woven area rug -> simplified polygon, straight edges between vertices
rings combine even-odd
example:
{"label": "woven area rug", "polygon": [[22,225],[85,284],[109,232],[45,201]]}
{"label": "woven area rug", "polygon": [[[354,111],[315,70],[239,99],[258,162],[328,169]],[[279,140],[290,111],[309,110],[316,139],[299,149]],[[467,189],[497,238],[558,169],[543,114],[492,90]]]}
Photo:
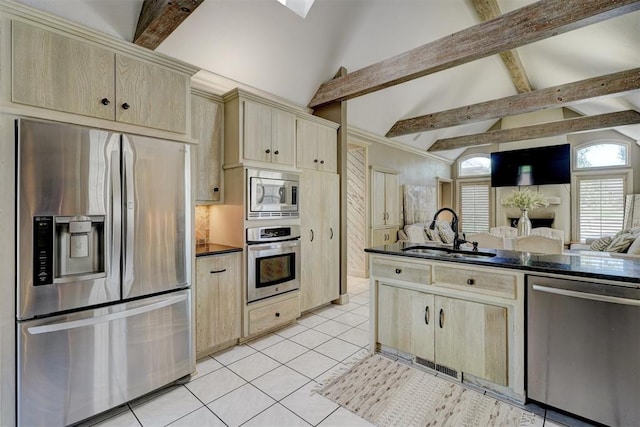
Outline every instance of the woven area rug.
{"label": "woven area rug", "polygon": [[536,416],[532,413],[465,387],[454,382],[394,361],[378,354],[374,354],[364,358],[338,377],[326,383],[318,392],[354,413],[379,426],[531,426],[542,425],[542,418]]}

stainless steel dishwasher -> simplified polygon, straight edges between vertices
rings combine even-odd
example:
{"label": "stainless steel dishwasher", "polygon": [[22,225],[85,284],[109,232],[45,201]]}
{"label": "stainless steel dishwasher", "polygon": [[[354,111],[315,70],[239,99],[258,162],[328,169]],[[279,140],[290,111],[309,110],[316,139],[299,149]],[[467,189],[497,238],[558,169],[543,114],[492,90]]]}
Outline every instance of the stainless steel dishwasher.
{"label": "stainless steel dishwasher", "polygon": [[527,392],[528,398],[600,423],[612,426],[640,426],[640,289],[631,287],[608,285],[574,280],[556,279],[529,275],[527,279]]}

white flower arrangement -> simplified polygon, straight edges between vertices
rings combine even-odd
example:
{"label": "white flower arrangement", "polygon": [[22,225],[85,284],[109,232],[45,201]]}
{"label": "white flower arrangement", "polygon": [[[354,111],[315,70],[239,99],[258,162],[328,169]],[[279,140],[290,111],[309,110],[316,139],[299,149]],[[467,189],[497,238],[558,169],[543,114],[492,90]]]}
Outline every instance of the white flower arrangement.
{"label": "white flower arrangement", "polygon": [[543,194],[526,189],[519,191],[514,191],[508,196],[502,199],[501,203],[505,206],[517,208],[524,210],[529,210],[541,207],[547,207],[549,204]]}

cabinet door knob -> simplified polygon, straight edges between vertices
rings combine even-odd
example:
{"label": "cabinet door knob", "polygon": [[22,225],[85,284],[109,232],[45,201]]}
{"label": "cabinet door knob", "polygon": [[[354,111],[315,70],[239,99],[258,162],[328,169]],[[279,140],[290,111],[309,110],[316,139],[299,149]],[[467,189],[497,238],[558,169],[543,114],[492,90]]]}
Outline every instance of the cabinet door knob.
{"label": "cabinet door knob", "polygon": [[443,309],[440,309],[439,316],[439,327],[442,328],[443,328],[444,320],[444,313]]}
{"label": "cabinet door knob", "polygon": [[430,311],[429,306],[426,306],[425,309],[425,313],[424,318],[426,326],[427,325],[429,325],[429,317]]}
{"label": "cabinet door knob", "polygon": [[214,270],[210,271],[211,274],[215,274],[222,273],[226,271],[226,267],[225,269],[218,270]]}
{"label": "cabinet door knob", "polygon": [[279,153],[279,151],[277,150],[273,152],[275,153],[273,154],[278,155]]}
{"label": "cabinet door knob", "polygon": [[265,152],[266,153],[268,154],[272,151],[270,149],[266,149]]}
{"label": "cabinet door knob", "polygon": [[108,98],[104,98],[101,100],[101,104],[106,106],[110,104],[110,102]]}
{"label": "cabinet door knob", "polygon": [[475,279],[469,278],[469,280],[468,278],[466,282],[467,284],[468,285],[474,285],[475,283]]}
{"label": "cabinet door knob", "polygon": [[122,105],[122,109],[127,110],[131,107],[130,106],[128,103],[123,103]]}
{"label": "cabinet door knob", "polygon": [[320,163],[323,164],[326,162],[323,160],[321,160]]}
{"label": "cabinet door knob", "polygon": [[314,161],[314,163],[318,163],[318,159],[314,159],[313,163]]}
{"label": "cabinet door knob", "polygon": [[214,187],[213,190],[213,192],[219,192],[219,188],[218,187]]}
{"label": "cabinet door knob", "polygon": [[280,317],[280,313],[278,312],[276,312],[275,315],[275,317]]}
{"label": "cabinet door knob", "polygon": [[395,271],[396,274],[401,274],[402,270],[398,268],[396,268]]}

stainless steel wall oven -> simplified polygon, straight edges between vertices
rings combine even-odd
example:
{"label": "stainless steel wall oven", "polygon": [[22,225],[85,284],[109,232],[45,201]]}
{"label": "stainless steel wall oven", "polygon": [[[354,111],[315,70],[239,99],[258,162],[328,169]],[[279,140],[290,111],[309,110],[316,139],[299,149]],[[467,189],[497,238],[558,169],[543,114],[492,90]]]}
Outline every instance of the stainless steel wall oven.
{"label": "stainless steel wall oven", "polygon": [[252,302],[294,290],[300,287],[299,275],[300,271],[300,235],[299,226],[295,225],[283,226],[261,227],[247,229],[247,301]]}

